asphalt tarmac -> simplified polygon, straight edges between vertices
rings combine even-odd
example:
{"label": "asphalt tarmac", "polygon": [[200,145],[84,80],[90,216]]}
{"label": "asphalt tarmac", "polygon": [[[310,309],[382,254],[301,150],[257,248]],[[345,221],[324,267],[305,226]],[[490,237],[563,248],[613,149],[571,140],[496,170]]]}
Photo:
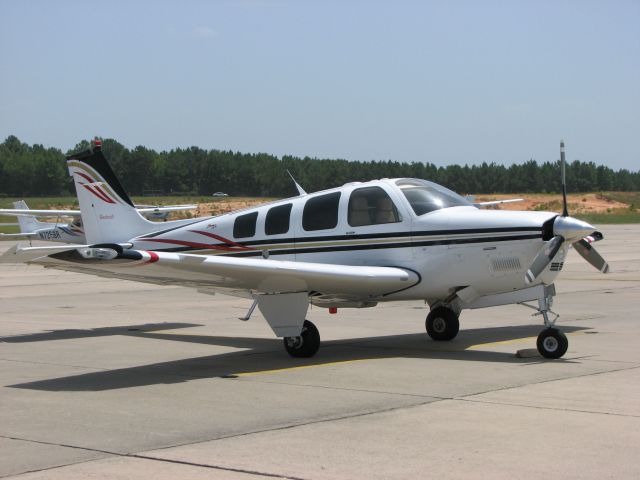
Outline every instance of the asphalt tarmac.
{"label": "asphalt tarmac", "polygon": [[[562,360],[549,361],[535,355],[517,359],[517,350],[533,349],[543,322],[521,305],[462,312],[460,336],[448,344],[432,342],[424,332],[425,307],[420,302],[385,304],[373,309],[340,310],[337,316],[315,307],[308,316],[318,327],[324,342],[318,355],[311,360],[290,359],[257,311],[249,322],[239,321],[251,302],[224,296],[207,296],[184,288],[151,286],[18,265],[0,265],[0,476],[24,479],[171,479],[178,478],[237,479],[284,478],[306,479],[469,478],[640,478],[640,225],[602,226],[605,238],[596,248],[611,264],[612,274],[600,275],[572,251],[559,278],[554,310],[560,314],[558,325],[569,335],[569,351]],[[0,242],[1,253],[14,242]]]}

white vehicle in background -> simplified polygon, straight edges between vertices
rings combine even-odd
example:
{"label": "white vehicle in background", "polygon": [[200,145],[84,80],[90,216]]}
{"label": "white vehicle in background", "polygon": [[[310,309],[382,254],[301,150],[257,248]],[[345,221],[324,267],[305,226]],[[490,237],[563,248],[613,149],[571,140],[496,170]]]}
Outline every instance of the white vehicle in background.
{"label": "white vehicle in background", "polygon": [[546,358],[559,358],[567,351],[568,341],[549,314],[555,290],[553,282],[561,271],[570,246],[604,274],[610,267],[590,244],[604,238],[592,225],[568,216],[564,175],[564,147],[561,143],[563,213],[521,211],[481,210],[458,194],[427,180],[404,178],[349,183],[341,187],[285,199],[178,226],[152,230],[118,185],[111,182],[112,173],[99,147],[69,156],[67,165],[76,185],[88,245],[80,247],[58,247],[12,248],[0,258],[4,262],[23,261],[57,269],[163,285],[182,285],[207,293],[218,291],[254,300],[244,320],[258,307],[277,337],[283,337],[285,350],[293,357],[311,357],[320,347],[319,330],[305,318],[310,304],[326,308],[333,314],[341,308],[369,308],[386,301],[421,300],[431,307],[426,319],[426,332],[435,341],[451,341],[458,333],[461,310],[534,302],[546,325],[538,337],[537,350]]}
{"label": "white vehicle in background", "polygon": [[228,197],[229,195],[227,193],[221,192],[216,192],[211,195],[214,197]]}

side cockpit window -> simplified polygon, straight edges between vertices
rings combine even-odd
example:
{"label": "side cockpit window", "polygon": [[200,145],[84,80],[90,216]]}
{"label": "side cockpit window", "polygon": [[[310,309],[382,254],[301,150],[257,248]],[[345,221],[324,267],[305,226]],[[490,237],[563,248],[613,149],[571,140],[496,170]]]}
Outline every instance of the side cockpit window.
{"label": "side cockpit window", "polygon": [[284,204],[286,205],[275,206],[268,210],[265,221],[265,234],[267,235],[286,234],[289,230],[290,220],[290,216],[292,208],[292,204]]}
{"label": "side cockpit window", "polygon": [[235,238],[243,238],[252,237],[255,235],[258,212],[254,212],[238,216],[234,221],[233,234]]}
{"label": "side cockpit window", "polygon": [[348,213],[348,221],[349,225],[354,227],[390,223],[395,223],[401,221],[400,216],[395,205],[387,193],[381,187],[367,187],[357,189],[352,192],[349,200]]}
{"label": "side cockpit window", "polygon": [[317,196],[309,199],[304,206],[302,224],[303,222],[303,229],[308,231],[334,229],[338,223],[338,211],[340,196],[340,192],[333,193]]}

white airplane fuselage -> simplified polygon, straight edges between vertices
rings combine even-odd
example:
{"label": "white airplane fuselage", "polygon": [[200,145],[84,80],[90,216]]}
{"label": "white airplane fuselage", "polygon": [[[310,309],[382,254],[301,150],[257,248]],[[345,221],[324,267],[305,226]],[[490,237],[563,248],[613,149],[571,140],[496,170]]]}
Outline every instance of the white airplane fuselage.
{"label": "white airplane fuselage", "polygon": [[[472,286],[480,296],[523,289],[533,286],[525,284],[525,271],[543,244],[542,224],[558,214],[547,212],[521,212],[478,209],[470,204],[437,209],[418,216],[394,178],[368,182],[348,184],[342,187],[283,200],[230,213],[159,233],[140,236],[130,240],[133,249],[261,258],[344,265],[399,267],[418,273],[420,281],[411,287],[370,299],[374,301],[422,299],[432,302],[444,299],[455,292],[455,288]],[[392,201],[397,211],[395,221],[361,226],[354,222],[350,202],[354,192],[373,187],[382,189]],[[312,230],[305,229],[305,207],[310,199],[338,194],[336,223],[332,228]],[[284,208],[291,204],[288,228],[280,227],[281,233],[268,234],[268,214],[275,208]],[[561,268],[568,246],[559,251],[551,265],[537,280],[536,284],[551,284]],[[187,277],[192,281],[213,282],[221,286],[234,287],[222,277],[217,281],[205,274],[198,280],[191,271]],[[238,232],[237,217],[249,218],[249,231]],[[333,306],[330,297],[324,302],[317,298],[315,303]],[[179,275],[173,270],[166,272],[172,279]]]}

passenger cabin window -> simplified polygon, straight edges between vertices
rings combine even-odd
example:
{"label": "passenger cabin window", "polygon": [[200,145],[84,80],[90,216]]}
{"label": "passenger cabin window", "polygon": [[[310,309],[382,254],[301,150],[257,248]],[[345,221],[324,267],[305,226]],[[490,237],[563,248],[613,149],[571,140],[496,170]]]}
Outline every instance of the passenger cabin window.
{"label": "passenger cabin window", "polygon": [[265,222],[265,234],[267,235],[286,234],[289,230],[290,220],[290,216],[292,208],[292,203],[273,207],[267,212]]}
{"label": "passenger cabin window", "polygon": [[248,214],[237,216],[234,222],[233,234],[235,238],[241,238],[252,237],[255,235],[258,212],[253,212]]}
{"label": "passenger cabin window", "polygon": [[429,181],[417,179],[403,179],[396,182],[396,183],[409,202],[416,215],[419,216],[440,209],[458,206],[473,206],[473,204],[458,194],[444,187]]}
{"label": "passenger cabin window", "polygon": [[354,227],[399,222],[400,218],[396,207],[387,193],[381,187],[370,187],[358,188],[352,192],[349,200],[348,213],[348,221],[349,225]]}
{"label": "passenger cabin window", "polygon": [[322,195],[311,198],[306,202],[303,212],[303,229],[307,231],[332,229],[336,227],[338,222],[338,211],[340,196],[340,191],[328,194]]}

